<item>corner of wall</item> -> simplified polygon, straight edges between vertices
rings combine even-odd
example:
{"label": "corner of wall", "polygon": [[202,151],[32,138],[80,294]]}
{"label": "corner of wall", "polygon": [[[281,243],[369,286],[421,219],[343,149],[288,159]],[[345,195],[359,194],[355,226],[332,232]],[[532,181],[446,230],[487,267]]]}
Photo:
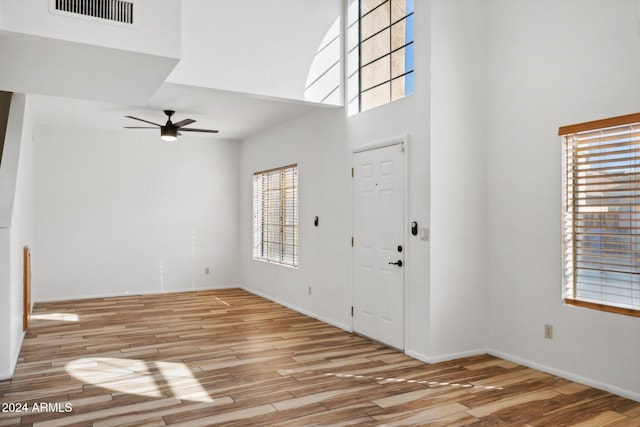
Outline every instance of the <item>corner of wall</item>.
{"label": "corner of wall", "polygon": [[12,92],[0,91],[0,166],[2,162],[2,155],[6,133],[6,129],[9,113],[12,95]]}
{"label": "corner of wall", "polygon": [[[23,304],[22,276],[23,272],[22,249],[33,237],[33,222],[30,216],[25,214],[33,204],[33,195],[32,180],[33,170],[31,164],[32,157],[31,146],[32,134],[26,95],[13,94],[8,117],[3,160],[0,166],[0,240],[0,314],[0,342],[9,343],[0,349],[0,378],[10,378],[17,362],[24,335],[22,322]],[[23,152],[28,148],[29,153],[25,156]]]}
{"label": "corner of wall", "polygon": [[[10,312],[10,299],[8,295],[9,290],[10,272],[10,229],[5,227],[0,227],[0,326],[0,343],[11,343]],[[14,366],[11,362],[11,358],[10,345],[3,345],[0,349],[0,380],[11,378]]]}
{"label": "corner of wall", "polygon": [[0,227],[10,227],[12,218],[20,152],[20,144],[26,106],[26,95],[14,94],[11,100],[11,105],[8,116],[2,159],[0,166]]}

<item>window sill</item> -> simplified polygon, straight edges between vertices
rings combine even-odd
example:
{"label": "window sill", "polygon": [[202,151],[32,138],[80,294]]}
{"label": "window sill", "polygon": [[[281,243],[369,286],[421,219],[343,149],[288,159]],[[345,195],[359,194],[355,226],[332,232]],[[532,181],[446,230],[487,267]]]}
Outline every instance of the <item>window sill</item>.
{"label": "window sill", "polygon": [[591,309],[613,313],[626,315],[636,317],[640,317],[640,310],[631,309],[627,308],[612,306],[603,304],[594,303],[580,300],[565,298],[565,304]]}
{"label": "window sill", "polygon": [[268,264],[280,266],[289,268],[294,269],[298,269],[299,267],[298,265],[294,265],[282,263],[275,261],[270,260],[261,258],[252,257],[252,260]]}

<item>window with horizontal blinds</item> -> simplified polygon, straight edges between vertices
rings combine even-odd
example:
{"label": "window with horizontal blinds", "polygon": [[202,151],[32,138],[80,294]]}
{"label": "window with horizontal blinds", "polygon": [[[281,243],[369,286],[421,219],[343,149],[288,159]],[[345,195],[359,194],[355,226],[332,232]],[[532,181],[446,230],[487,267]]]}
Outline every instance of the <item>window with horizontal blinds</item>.
{"label": "window with horizontal blinds", "polygon": [[297,164],[254,173],[253,180],[253,258],[266,261],[296,267],[298,266],[298,177]]}
{"label": "window with horizontal blinds", "polygon": [[570,304],[636,316],[640,316],[640,113],[563,127],[558,131],[563,140],[563,201],[564,211],[563,226],[564,288],[565,301]]}

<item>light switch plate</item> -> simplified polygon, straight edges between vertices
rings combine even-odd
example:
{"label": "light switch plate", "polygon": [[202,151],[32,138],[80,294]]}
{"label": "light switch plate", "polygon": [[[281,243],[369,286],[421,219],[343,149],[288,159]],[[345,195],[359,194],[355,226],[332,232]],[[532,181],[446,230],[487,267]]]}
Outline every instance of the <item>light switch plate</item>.
{"label": "light switch plate", "polygon": [[430,238],[430,229],[428,228],[421,228],[420,231],[420,239],[423,240],[428,241]]}

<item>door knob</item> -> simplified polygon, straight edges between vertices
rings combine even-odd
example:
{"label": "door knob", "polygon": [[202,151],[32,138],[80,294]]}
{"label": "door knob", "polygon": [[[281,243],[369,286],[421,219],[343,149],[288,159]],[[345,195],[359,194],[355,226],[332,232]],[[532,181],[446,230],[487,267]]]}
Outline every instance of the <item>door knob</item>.
{"label": "door knob", "polygon": [[390,265],[398,265],[396,266],[401,267],[403,264],[402,260],[398,260],[397,262],[389,262]]}

